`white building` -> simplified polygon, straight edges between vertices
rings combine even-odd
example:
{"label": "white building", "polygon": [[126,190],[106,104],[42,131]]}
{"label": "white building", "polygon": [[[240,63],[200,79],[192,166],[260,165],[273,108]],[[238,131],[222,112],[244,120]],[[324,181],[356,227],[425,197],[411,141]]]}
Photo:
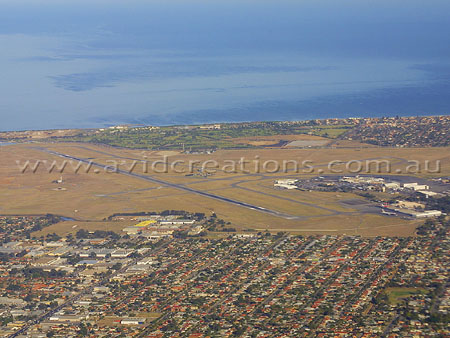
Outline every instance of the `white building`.
{"label": "white building", "polygon": [[387,182],[389,183],[384,183],[384,187],[387,189],[389,189],[396,190],[400,188],[400,183],[396,182]]}
{"label": "white building", "polygon": [[187,219],[179,219],[167,220],[168,219],[159,221],[159,224],[162,225],[184,225],[186,224],[191,225],[195,223],[195,220]]}
{"label": "white building", "polygon": [[86,319],[86,316],[82,315],[55,315],[49,318],[50,321],[65,322],[70,322],[72,323],[77,322],[81,322],[81,321]]}
{"label": "white building", "polygon": [[396,211],[409,216],[416,218],[424,218],[437,217],[442,215],[442,212],[438,210],[414,211],[416,210],[406,209],[396,209]]}
{"label": "white building", "polygon": [[274,187],[291,190],[293,189],[297,189],[297,187],[295,184],[299,181],[296,179],[280,179],[275,181]]}
{"label": "white building", "polygon": [[422,190],[417,192],[420,193],[424,195],[428,198],[428,197],[441,196],[441,194],[431,191],[426,191]]}
{"label": "white building", "polygon": [[416,216],[418,218],[436,217],[438,217],[442,215],[442,212],[438,210],[428,210],[426,211],[425,211]]}
{"label": "white building", "polygon": [[131,255],[134,251],[132,250],[119,249],[111,253],[111,258],[125,258]]}
{"label": "white building", "polygon": [[122,325],[141,325],[145,323],[145,319],[143,318],[128,318],[126,319],[122,319],[121,322]]}
{"label": "white building", "polygon": [[275,181],[275,184],[280,184],[293,185],[297,183],[298,181],[298,179],[280,179]]}
{"label": "white building", "polygon": [[428,190],[429,188],[429,186],[427,185],[420,185],[416,182],[412,182],[414,183],[404,183],[402,188],[411,189],[415,191],[424,190]]}

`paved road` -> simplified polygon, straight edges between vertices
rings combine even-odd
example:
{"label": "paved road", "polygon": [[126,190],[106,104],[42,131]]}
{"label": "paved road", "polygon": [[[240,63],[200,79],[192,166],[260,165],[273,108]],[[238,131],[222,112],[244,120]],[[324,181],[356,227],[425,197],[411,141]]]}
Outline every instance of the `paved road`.
{"label": "paved road", "polygon": [[[119,169],[114,172],[121,174],[137,178],[143,180],[180,190],[227,203],[264,213],[274,216],[287,219],[298,219],[299,217],[269,209],[259,206],[225,197],[204,191],[199,190],[182,185],[170,182],[151,176],[143,175]],[[48,153],[52,155],[89,164],[107,171],[111,171],[111,166],[106,165],[83,158],[73,156],[46,149],[42,147],[35,147],[35,149]]]}
{"label": "paved road", "polygon": [[[229,291],[223,295],[206,309],[202,309],[205,312],[203,316],[210,314],[218,307],[224,303],[226,299],[230,297],[234,294],[240,289],[241,289],[244,283],[241,282],[236,285]],[[282,236],[265,249],[265,253],[268,253],[283,242],[289,236],[285,234]],[[268,265],[272,264],[268,261],[262,265],[260,269],[254,271],[247,277],[247,281],[253,280],[254,276],[261,270],[262,272]],[[196,331],[199,325],[199,324],[194,325],[185,332],[183,332],[183,336],[187,336],[192,333]],[[154,325],[148,327],[142,334],[138,336],[140,338],[144,336],[146,332],[149,332]],[[165,316],[164,316],[159,319],[168,319],[172,315],[169,311]],[[229,253],[226,257],[231,255],[233,253]],[[249,263],[243,263],[242,266],[243,266]]]}
{"label": "paved road", "polygon": [[[149,181],[160,185],[177,189],[185,192],[192,193],[242,207],[272,215],[278,217],[291,220],[305,220],[315,218],[342,215],[353,215],[370,213],[374,213],[378,214],[378,209],[372,208],[369,210],[362,209],[357,211],[340,211],[310,203],[289,198],[242,186],[241,184],[255,180],[247,179],[232,183],[231,187],[247,191],[269,197],[287,201],[293,203],[322,210],[326,212],[325,214],[304,216],[292,215],[274,210],[271,210],[263,207],[218,195],[208,190],[199,190],[188,186],[193,183],[207,182],[211,181],[210,179],[202,180],[184,184],[179,184],[170,182],[147,175],[141,175],[128,171],[117,169],[118,173]],[[108,170],[109,166],[97,163],[85,158],[81,158],[49,150],[42,147],[34,147],[36,149],[61,157],[82,162]],[[126,159],[136,161],[141,161],[140,159],[118,155],[103,151],[97,150],[82,146],[78,146],[79,148],[91,151],[112,157]],[[257,177],[261,180],[268,178],[273,178],[260,173],[239,176],[235,176],[216,179],[214,180],[226,180],[240,178]],[[377,175],[377,177],[391,178],[398,178],[398,176],[392,175]],[[324,175],[324,177],[336,177],[340,175]],[[403,159],[397,159],[400,161],[407,161]],[[319,167],[323,165],[318,165],[314,167]],[[351,231],[356,229],[347,229]],[[430,184],[430,180],[426,183]],[[412,180],[412,177],[407,178]]]}
{"label": "paved road", "polygon": [[86,295],[92,294],[95,287],[101,286],[107,283],[111,279],[115,276],[125,272],[128,268],[132,266],[142,259],[158,252],[167,245],[171,243],[174,239],[170,240],[162,243],[158,246],[152,250],[149,250],[143,257],[137,258],[131,261],[131,262],[115,272],[111,275],[105,278],[99,282],[86,288],[79,293],[73,296],[68,299],[63,303],[52,309],[36,319],[30,322],[24,326],[19,330],[8,336],[8,338],[15,338],[25,333],[29,329],[33,326],[40,323],[49,318],[62,309],[72,304],[78,300],[82,297]]}
{"label": "paved road", "polygon": [[[266,213],[279,217],[291,220],[304,220],[314,218],[341,215],[346,214],[348,215],[365,213],[360,211],[356,212],[352,211],[347,212],[339,211],[324,207],[311,203],[296,200],[241,186],[240,184],[254,180],[242,180],[231,184],[231,187],[248,191],[268,197],[274,198],[287,201],[304,206],[322,210],[326,212],[326,214],[307,216],[292,215],[272,210],[259,206],[225,197],[219,195],[189,187],[189,184],[178,184],[169,182],[150,176],[137,174],[132,172],[121,170],[116,172],[123,174],[139,178],[187,192],[194,193],[207,197],[234,204],[239,206]],[[37,149],[58,156],[87,163],[91,163],[94,166],[100,167],[107,170],[108,166],[85,159],[49,150],[39,146]],[[81,146],[78,146],[78,148],[91,151],[113,157],[137,161],[141,161],[136,158],[122,156]],[[240,177],[245,178],[258,176],[259,179],[272,178],[262,174],[247,174],[247,175],[227,177],[218,179],[223,180],[235,179]],[[200,180],[192,183],[208,182],[211,180]]]}

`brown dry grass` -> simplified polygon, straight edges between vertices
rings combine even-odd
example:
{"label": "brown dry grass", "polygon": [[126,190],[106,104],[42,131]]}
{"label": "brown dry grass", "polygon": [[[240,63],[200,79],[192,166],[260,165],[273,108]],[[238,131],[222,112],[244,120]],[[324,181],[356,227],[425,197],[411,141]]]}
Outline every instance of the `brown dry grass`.
{"label": "brown dry grass", "polygon": [[33,233],[32,235],[37,237],[44,236],[50,234],[55,233],[60,236],[65,236],[69,234],[69,233],[74,234],[81,229],[92,231],[100,230],[105,231],[113,231],[118,233],[122,232],[122,229],[126,227],[138,223],[131,221],[97,222],[69,221],[66,221],[55,224]]}
{"label": "brown dry grass", "polygon": [[301,221],[292,226],[284,227],[275,227],[255,228],[255,230],[262,231],[267,230],[272,232],[283,231],[287,231],[296,234],[310,235],[315,234],[344,235],[358,235],[366,237],[381,236],[413,236],[415,233],[415,229],[422,221],[412,221],[396,218],[387,218],[383,216],[367,214],[365,215],[352,215],[325,217],[310,219],[306,221]]}
{"label": "brown dry grass", "polygon": [[295,141],[299,140],[310,141],[316,141],[318,140],[323,141],[327,141],[331,142],[331,140],[323,137],[305,134],[300,134],[298,135],[283,135],[261,136],[247,137],[233,138],[232,141],[237,144],[246,144],[254,146],[268,146],[275,145],[282,141]]}
{"label": "brown dry grass", "polygon": [[[258,174],[253,169],[251,174],[227,174],[220,171],[210,178],[196,177],[186,177],[184,173],[152,174],[161,179],[217,194],[293,215],[313,217],[306,220],[295,220],[282,218],[233,205],[220,201],[118,174],[98,173],[63,173],[65,191],[54,191],[58,185],[51,182],[61,176],[57,173],[50,174],[42,169],[35,174],[20,174],[15,160],[62,159],[31,148],[38,145],[64,153],[91,159],[105,164],[117,156],[140,159],[145,155],[148,160],[162,158],[159,153],[152,151],[146,152],[87,144],[45,144],[0,146],[0,214],[35,214],[52,213],[84,220],[100,220],[116,212],[160,211],[174,209],[196,212],[214,213],[239,228],[267,229],[274,231],[286,229],[298,233],[355,233],[366,236],[383,235],[412,235],[418,223],[395,218],[388,218],[383,216],[354,214],[329,216],[326,210],[296,203],[304,202],[338,211],[350,212],[355,211],[338,203],[341,199],[356,198],[351,194],[343,194],[274,190],[272,180],[286,176],[305,177],[317,175],[317,173],[294,173]],[[450,175],[450,160],[448,148],[404,149],[368,148],[363,150],[357,149],[269,149],[247,150],[222,150],[210,155],[171,154],[170,160],[194,160],[203,161],[214,159],[223,165],[225,160],[239,161],[242,156],[252,161],[257,155],[260,161],[295,159],[299,161],[307,159],[320,166],[332,160],[341,160],[385,158],[397,163],[393,168],[401,168],[407,159],[441,161],[442,173],[428,176]],[[73,224],[65,222],[45,230],[52,232],[56,229],[69,232]],[[109,225],[99,222],[82,223],[90,229]],[[123,224],[115,223],[110,225],[121,231]],[[142,166],[136,166],[136,172],[142,171]]]}
{"label": "brown dry grass", "polygon": [[341,148],[378,148],[378,146],[366,143],[364,143],[352,140],[337,140],[332,143],[332,147]]}

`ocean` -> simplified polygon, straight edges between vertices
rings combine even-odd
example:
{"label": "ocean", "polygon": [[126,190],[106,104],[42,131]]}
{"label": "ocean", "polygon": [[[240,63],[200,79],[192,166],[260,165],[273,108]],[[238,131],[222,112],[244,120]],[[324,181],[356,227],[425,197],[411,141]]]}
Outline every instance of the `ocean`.
{"label": "ocean", "polygon": [[162,125],[269,120],[301,120],[317,118],[448,114],[450,105],[450,13],[450,2],[441,0],[423,1],[298,0],[239,0],[173,0],[169,1],[71,0],[60,2],[52,0],[0,0],[0,130],[11,130],[100,127],[126,123],[135,124]]}

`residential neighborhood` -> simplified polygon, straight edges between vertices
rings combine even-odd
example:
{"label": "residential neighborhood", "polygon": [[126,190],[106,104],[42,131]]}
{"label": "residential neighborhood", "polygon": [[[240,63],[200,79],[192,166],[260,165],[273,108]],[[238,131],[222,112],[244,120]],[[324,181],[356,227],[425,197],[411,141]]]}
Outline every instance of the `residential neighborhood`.
{"label": "residential neighborhood", "polygon": [[400,117],[395,117],[371,118],[358,119],[358,125],[341,137],[348,140],[355,140],[379,146],[402,147],[441,147],[449,145],[448,131],[450,127],[450,116],[436,116]]}
{"label": "residential neighborhood", "polygon": [[137,232],[127,229],[121,234],[105,231],[89,231],[82,229],[64,238],[53,234],[36,238],[21,229],[36,225],[36,217],[23,218],[2,217],[0,222],[22,226],[1,227],[0,266],[0,336],[7,337],[377,337],[443,337],[449,335],[450,281],[449,277],[450,224],[442,217],[427,220],[415,237],[386,237],[364,238],[357,236],[298,236],[281,233],[273,234],[261,232],[233,233],[220,237],[200,233],[204,221],[196,221],[185,215],[155,215],[135,217]]}
{"label": "residential neighborhood", "polygon": [[0,338],[450,338],[450,0],[376,1],[348,0],[0,0]]}

